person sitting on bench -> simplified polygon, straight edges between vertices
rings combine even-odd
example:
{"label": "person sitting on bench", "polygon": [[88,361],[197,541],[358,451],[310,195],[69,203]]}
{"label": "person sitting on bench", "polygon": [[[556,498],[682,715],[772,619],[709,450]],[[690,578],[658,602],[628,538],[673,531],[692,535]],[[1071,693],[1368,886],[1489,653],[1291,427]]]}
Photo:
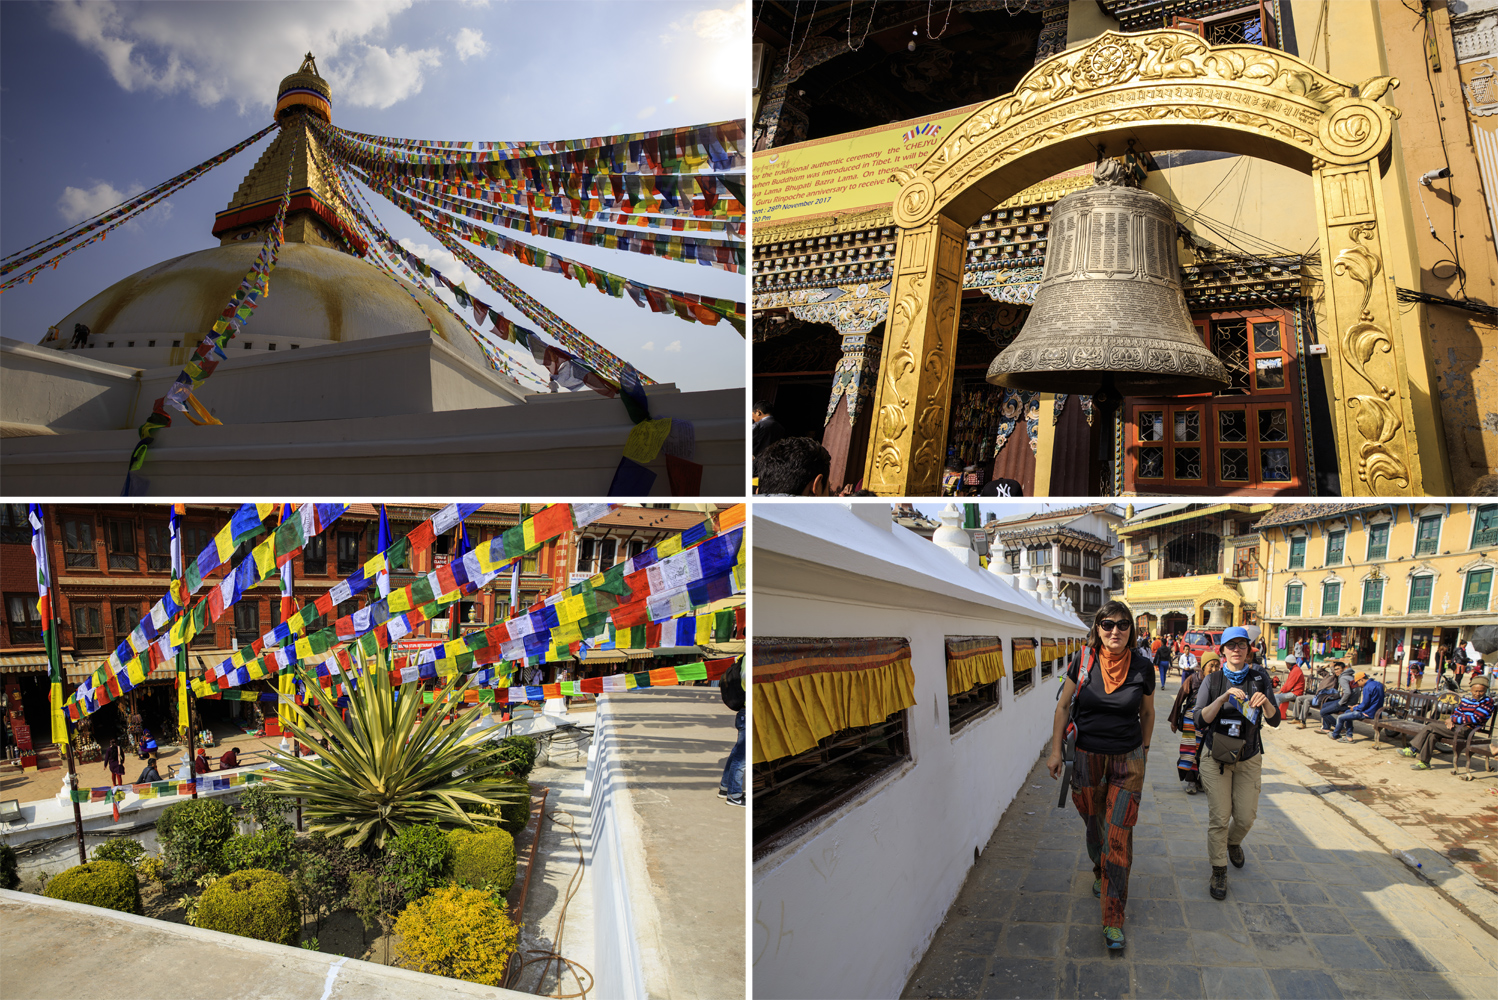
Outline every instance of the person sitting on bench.
{"label": "person sitting on bench", "polygon": [[1494,701],[1488,696],[1489,678],[1479,675],[1472,678],[1469,695],[1463,698],[1449,718],[1428,723],[1420,733],[1411,738],[1410,745],[1399,752],[1404,756],[1420,758],[1411,768],[1418,770],[1430,770],[1429,762],[1437,740],[1444,739],[1453,742],[1453,753],[1457,743],[1468,739],[1475,730],[1485,725],[1494,712]]}
{"label": "person sitting on bench", "polygon": [[237,768],[239,764],[238,758],[239,748],[235,747],[222,754],[220,760],[220,770],[228,770]]}

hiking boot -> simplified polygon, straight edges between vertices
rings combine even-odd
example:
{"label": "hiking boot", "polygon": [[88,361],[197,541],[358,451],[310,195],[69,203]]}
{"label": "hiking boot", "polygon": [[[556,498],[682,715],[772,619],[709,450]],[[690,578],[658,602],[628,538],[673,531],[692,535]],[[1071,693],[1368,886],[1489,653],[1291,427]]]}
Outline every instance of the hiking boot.
{"label": "hiking boot", "polygon": [[1227,870],[1226,866],[1213,866],[1211,879],[1209,883],[1209,893],[1214,899],[1224,900],[1227,894],[1226,874]]}
{"label": "hiking boot", "polygon": [[1093,896],[1101,898],[1102,882],[1101,878],[1096,878],[1093,884],[1092,890]]}
{"label": "hiking boot", "polygon": [[1186,794],[1191,795],[1197,794],[1198,790],[1197,786],[1193,783],[1188,783],[1186,789]]}
{"label": "hiking boot", "polygon": [[1415,770],[1431,770],[1431,765],[1423,761],[1418,761],[1410,767]]}
{"label": "hiking boot", "polygon": [[1121,928],[1113,927],[1103,927],[1103,933],[1107,947],[1111,950],[1119,950],[1123,949],[1125,945],[1124,936]]}
{"label": "hiking boot", "polygon": [[1227,848],[1229,859],[1234,867],[1241,868],[1245,865],[1245,856],[1241,845],[1237,845],[1229,844]]}
{"label": "hiking boot", "polygon": [[1416,752],[1412,748],[1407,746],[1407,747],[1402,748],[1397,752],[1402,756],[1412,758],[1416,756]]}

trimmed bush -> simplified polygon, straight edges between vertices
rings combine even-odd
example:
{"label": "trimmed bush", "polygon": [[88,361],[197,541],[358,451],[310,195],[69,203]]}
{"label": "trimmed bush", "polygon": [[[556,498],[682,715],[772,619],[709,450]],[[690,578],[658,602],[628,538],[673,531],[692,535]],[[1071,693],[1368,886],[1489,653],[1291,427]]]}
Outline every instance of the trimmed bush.
{"label": "trimmed bush", "polygon": [[124,863],[136,871],[147,851],[138,841],[128,837],[115,837],[107,840],[93,851],[90,856],[90,861],[116,861]]}
{"label": "trimmed bush", "polygon": [[232,811],[222,800],[204,798],[176,803],[164,810],[157,822],[157,834],[163,845],[163,853],[175,876],[182,879],[193,879],[205,874],[222,873],[225,869],[223,847],[236,832],[236,825]]}
{"label": "trimmed bush", "polygon": [[436,825],[419,824],[405,827],[387,843],[386,877],[401,893],[406,902],[414,901],[433,888],[446,882],[451,878],[455,853],[452,842]]}
{"label": "trimmed bush", "polygon": [[395,928],[401,938],[399,952],[403,965],[417,971],[493,986],[500,985],[510,955],[516,947],[518,931],[504,911],[487,892],[448,884],[409,905],[396,921]]}
{"label": "trimmed bush", "polygon": [[295,834],[290,827],[277,827],[273,826],[250,834],[232,836],[225,844],[223,850],[224,865],[228,871],[262,869],[285,873],[291,872],[294,862],[292,846]]}
{"label": "trimmed bush", "polygon": [[132,868],[123,862],[106,860],[92,862],[70,868],[48,881],[44,893],[47,897],[91,905],[136,914],[143,913],[138,881]]}
{"label": "trimmed bush", "polygon": [[15,890],[20,884],[17,858],[13,848],[7,844],[0,844],[0,888],[8,890]]}
{"label": "trimmed bush", "polygon": [[522,803],[508,804],[501,807],[500,811],[501,827],[512,834],[517,833],[524,829],[528,822],[531,810],[529,801]]}
{"label": "trimmed bush", "polygon": [[521,780],[526,780],[533,769],[539,752],[539,747],[534,737],[524,736],[510,736],[499,740],[500,758],[505,761],[512,776]]}
{"label": "trimmed bush", "polygon": [[154,882],[164,882],[166,874],[166,862],[160,855],[152,854],[145,857],[138,863],[137,872],[140,877],[148,879]]}
{"label": "trimmed bush", "polygon": [[513,837],[507,831],[500,829],[487,829],[480,831],[454,830],[449,835],[455,850],[453,878],[461,885],[490,891],[502,895],[508,892],[513,885],[516,875],[516,855]]}
{"label": "trimmed bush", "polygon": [[239,795],[238,805],[241,813],[253,821],[258,830],[286,829],[291,830],[294,824],[286,816],[287,800],[283,797],[275,795],[266,785],[247,785]]}
{"label": "trimmed bush", "polygon": [[231,873],[213,883],[201,896],[195,917],[196,926],[269,942],[293,945],[299,944],[301,921],[300,906],[290,881],[283,875],[268,870],[250,869]]}

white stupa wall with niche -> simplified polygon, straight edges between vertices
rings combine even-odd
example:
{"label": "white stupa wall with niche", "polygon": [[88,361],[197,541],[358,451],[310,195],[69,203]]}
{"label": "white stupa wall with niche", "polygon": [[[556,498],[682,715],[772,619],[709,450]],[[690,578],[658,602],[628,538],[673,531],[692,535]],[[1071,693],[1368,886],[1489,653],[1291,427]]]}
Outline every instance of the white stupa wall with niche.
{"label": "white stupa wall with niche", "polygon": [[[888,771],[835,811],[789,832],[754,863],[751,953],[756,998],[899,996],[956,897],[978,850],[983,848],[1049,737],[1059,680],[1036,671],[1033,685],[1015,695],[1012,644],[1014,638],[1080,638],[1086,631],[1069,607],[1057,608],[993,572],[977,568],[975,554],[950,531],[931,541],[891,522],[888,503],[761,503],[754,505],[754,633],[774,637],[906,637],[910,640],[916,704],[905,710],[910,759]],[[1004,641],[1006,676],[1000,680],[1001,705],[949,732],[945,645],[946,636],[999,636]]]}

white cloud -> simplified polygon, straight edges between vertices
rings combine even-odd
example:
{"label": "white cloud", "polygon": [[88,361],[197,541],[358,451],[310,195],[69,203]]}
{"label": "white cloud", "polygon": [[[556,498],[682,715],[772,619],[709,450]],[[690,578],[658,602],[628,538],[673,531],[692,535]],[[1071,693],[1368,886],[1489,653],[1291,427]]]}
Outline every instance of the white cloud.
{"label": "white cloud", "polygon": [[387,108],[399,101],[420,92],[424,85],[423,69],[441,65],[441,51],[434,48],[409,51],[404,45],[390,51],[380,46],[366,45],[362,60],[341,64],[338,69],[324,74],[333,88],[335,102],[341,100],[353,106]]}
{"label": "white cloud", "polygon": [[486,55],[491,47],[484,40],[480,30],[463,27],[457,34],[453,40],[455,50],[460,59],[465,62],[472,57]]}
{"label": "white cloud", "polygon": [[[97,181],[92,188],[86,189],[66,186],[57,203],[59,213],[69,225],[74,224],[97,215],[122,202],[143,190],[140,185],[131,186],[126,192],[122,192],[106,181]],[[167,208],[170,203],[159,203],[155,209]]]}
{"label": "white cloud", "polygon": [[643,351],[655,351],[655,342],[653,341],[648,341],[643,344],[640,349]]}
{"label": "white cloud", "polygon": [[[493,304],[490,300],[499,298],[492,292],[463,264],[447,249],[416,242],[408,238],[401,238],[398,242],[403,247],[429,264],[455,284],[462,283],[467,290],[489,304]],[[456,300],[448,290],[434,279],[433,284],[426,287],[432,292],[434,287],[441,290],[434,293],[456,308]]]}
{"label": "white cloud", "polygon": [[700,12],[694,17],[692,26],[694,33],[699,37],[719,41],[745,41],[748,37],[748,12],[746,3],[723,9],[717,9]]}
{"label": "white cloud", "polygon": [[673,341],[664,348],[664,352],[669,353],[680,353],[682,349],[682,343],[679,339],[675,341]]}
{"label": "white cloud", "polygon": [[306,51],[315,54],[321,74],[334,86],[333,103],[386,107],[421,90],[423,69],[438,64],[438,49],[392,51],[371,43],[385,35],[394,17],[411,5],[412,0],[388,0],[379,4],[336,0],[274,8],[262,4],[149,2],[136,4],[71,0],[50,6],[53,24],[103,61],[116,83],[127,92],[189,93],[203,107],[231,100],[241,113],[271,107],[280,80],[298,68]]}

